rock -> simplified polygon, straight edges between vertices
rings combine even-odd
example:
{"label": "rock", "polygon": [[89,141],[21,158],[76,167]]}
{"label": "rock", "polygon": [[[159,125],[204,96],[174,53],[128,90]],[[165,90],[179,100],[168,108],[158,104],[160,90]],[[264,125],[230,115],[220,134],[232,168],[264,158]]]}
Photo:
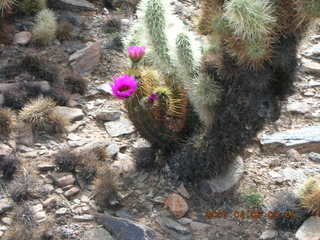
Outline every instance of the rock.
{"label": "rock", "polygon": [[97,113],[95,117],[96,119],[96,120],[105,122],[106,121],[114,121],[120,119],[121,113],[122,112],[100,112],[98,113]]}
{"label": "rock", "polygon": [[81,239],[84,240],[114,240],[112,236],[111,236],[109,232],[104,229],[100,228],[95,228],[97,229],[91,229],[86,231]]}
{"label": "rock", "polygon": [[178,222],[183,225],[185,225],[190,224],[193,220],[189,218],[184,217],[180,219],[179,218]]}
{"label": "rock", "polygon": [[66,208],[62,208],[58,209],[55,213],[57,216],[61,216],[66,214],[68,211],[68,209]]}
{"label": "rock", "polygon": [[117,236],[117,240],[155,240],[156,238],[156,233],[150,228],[139,223],[138,223],[125,219],[113,217],[109,215],[98,215],[96,219],[98,224],[100,224],[108,231],[112,234],[112,235]]}
{"label": "rock", "polygon": [[13,150],[7,145],[5,144],[0,144],[0,156],[6,156],[11,154]]}
{"label": "rock", "polygon": [[50,209],[51,208],[55,207],[57,203],[57,201],[56,197],[51,197],[47,198],[43,203],[43,206]]}
{"label": "rock", "polygon": [[112,89],[110,85],[111,81],[110,83],[106,83],[98,86],[97,89],[99,91],[107,95],[112,95]]}
{"label": "rock", "polygon": [[262,146],[265,151],[272,151],[272,153],[283,153],[289,149],[293,148],[301,153],[312,152],[312,151],[316,152],[320,152],[320,125],[316,125],[314,126],[310,126],[299,129],[294,130],[290,130],[279,132],[269,135],[263,135],[260,139]]}
{"label": "rock", "polygon": [[279,173],[275,171],[269,171],[268,173],[273,180],[280,180],[283,176]]}
{"label": "rock", "polygon": [[0,214],[2,214],[12,209],[13,207],[13,206],[12,202],[8,199],[4,198],[5,199],[1,199],[0,202]]}
{"label": "rock", "polygon": [[51,7],[63,10],[80,11],[94,11],[96,10],[95,6],[91,3],[85,0],[51,0],[49,5]]}
{"label": "rock", "polygon": [[133,126],[131,121],[123,117],[122,116],[119,120],[110,122],[107,122],[103,125],[105,125],[106,130],[111,137],[118,137],[122,135],[129,134],[133,133],[135,130],[134,126]]}
{"label": "rock", "polygon": [[267,230],[265,231],[261,234],[261,235],[259,239],[263,240],[267,240],[274,239],[277,237],[278,233],[277,231],[273,230]]}
{"label": "rock", "polygon": [[244,172],[244,165],[243,161],[241,157],[237,157],[235,161],[231,164],[225,174],[216,177],[211,179],[205,180],[199,183],[199,190],[202,197],[208,200],[213,201],[213,200],[217,202],[217,204],[227,198],[232,194],[239,184],[242,176]]}
{"label": "rock", "polygon": [[293,162],[296,162],[301,161],[302,158],[300,154],[297,150],[293,149],[289,149],[287,152],[288,159]]}
{"label": "rock", "polygon": [[32,34],[30,32],[24,31],[22,32],[16,33],[13,40],[14,42],[14,44],[25,45],[27,45],[31,40]]}
{"label": "rock", "polygon": [[41,204],[36,204],[38,205],[34,205],[32,208],[32,211],[35,213],[39,212],[43,210],[43,205]]}
{"label": "rock", "polygon": [[12,218],[6,217],[4,217],[1,219],[3,223],[7,225],[11,225],[13,221]]}
{"label": "rock", "polygon": [[311,161],[318,162],[320,163],[320,154],[318,153],[316,153],[312,152],[308,154],[308,156]]}
{"label": "rock", "polygon": [[180,234],[186,235],[191,233],[189,229],[187,227],[183,226],[175,221],[167,217],[159,217],[157,220],[158,222],[164,230],[165,230],[169,229],[174,231]]}
{"label": "rock", "polygon": [[312,107],[308,104],[305,102],[294,102],[287,105],[287,111],[293,113],[304,114],[310,112],[312,109]]}
{"label": "rock", "polygon": [[85,214],[83,215],[77,215],[72,218],[75,220],[81,222],[85,222],[94,220],[94,216],[93,215]]}
{"label": "rock", "polygon": [[320,73],[320,63],[313,61],[312,60],[303,58],[302,61],[302,65],[301,70],[306,73],[317,75],[319,75]]}
{"label": "rock", "polygon": [[169,209],[174,216],[178,218],[180,218],[184,216],[187,212],[189,209],[187,202],[179,195],[175,193],[173,193],[169,195],[165,202],[165,204]]}
{"label": "rock", "polygon": [[307,178],[302,169],[294,169],[290,167],[288,167],[284,169],[283,168],[282,173],[284,177],[284,180],[294,181],[301,182],[305,181],[306,179]]}
{"label": "rock", "polygon": [[42,163],[38,165],[38,170],[41,171],[51,171],[55,169],[56,165],[49,163]]}
{"label": "rock", "polygon": [[188,199],[190,198],[190,194],[189,193],[185,187],[183,183],[178,187],[177,191],[184,197]]}
{"label": "rock", "polygon": [[57,180],[57,184],[62,187],[69,185],[70,185],[74,184],[75,180],[74,176],[70,174],[71,175],[67,175],[62,177]]}
{"label": "rock", "polygon": [[190,227],[192,231],[194,239],[202,239],[209,236],[208,235],[209,229],[213,227],[211,225],[199,222],[192,222],[190,225]]}
{"label": "rock", "polygon": [[84,118],[84,114],[82,110],[77,108],[73,108],[62,106],[57,106],[54,110],[54,112],[60,115],[61,115],[69,121],[72,122],[78,121],[83,119]]}
{"label": "rock", "polygon": [[296,233],[295,237],[299,240],[320,240],[320,217],[312,216],[303,223]]}
{"label": "rock", "polygon": [[78,187],[74,187],[72,188],[64,193],[64,194],[66,197],[70,197],[75,195],[80,192],[80,189]]}
{"label": "rock", "polygon": [[306,51],[302,53],[302,55],[308,58],[316,60],[320,60],[320,45],[319,43],[315,45],[314,45],[306,50]]}
{"label": "rock", "polygon": [[89,73],[93,71],[96,66],[100,63],[101,53],[101,46],[100,42],[97,42],[90,45],[83,49],[79,50],[71,55],[69,58],[69,60],[74,71],[80,73],[80,74]]}
{"label": "rock", "polygon": [[136,168],[136,166],[134,160],[129,156],[125,154],[119,153],[118,154],[118,160],[115,161],[111,164],[111,168],[118,172],[120,174],[127,174],[135,172]]}
{"label": "rock", "polygon": [[113,157],[119,152],[119,147],[117,143],[113,142],[106,148],[106,150],[107,156],[112,158]]}
{"label": "rock", "polygon": [[35,219],[38,223],[44,222],[47,218],[46,212],[42,211],[38,211],[40,212],[36,212],[34,215]]}

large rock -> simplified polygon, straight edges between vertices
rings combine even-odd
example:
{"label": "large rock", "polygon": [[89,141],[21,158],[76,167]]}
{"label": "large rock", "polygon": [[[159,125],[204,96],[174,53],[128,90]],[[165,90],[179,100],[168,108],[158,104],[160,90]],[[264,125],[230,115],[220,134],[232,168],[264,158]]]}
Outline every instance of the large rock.
{"label": "large rock", "polygon": [[303,114],[310,112],[312,109],[312,108],[308,103],[304,102],[293,102],[287,105],[287,111],[292,113]]}
{"label": "large rock", "polygon": [[152,240],[156,239],[156,233],[150,228],[138,223],[128,220],[120,218],[109,216],[111,215],[98,215],[96,218],[98,224],[100,224],[108,231],[118,240]]}
{"label": "large rock", "polygon": [[308,58],[316,60],[320,60],[320,43],[317,44],[309,48],[304,52],[303,51],[302,55]]}
{"label": "large rock", "polygon": [[260,137],[260,141],[264,150],[275,152],[283,153],[287,151],[292,148],[293,148],[302,153],[313,152],[311,151],[320,153],[320,125],[318,126],[309,126],[301,129],[282,131],[284,132],[279,132],[269,135],[265,135]]}
{"label": "large rock", "polygon": [[95,42],[85,48],[81,49],[74,53],[69,57],[69,61],[74,71],[80,73],[80,74],[89,73],[93,71],[96,66],[100,63],[101,53],[101,46],[100,42]]}
{"label": "large rock", "polygon": [[228,169],[224,175],[220,175],[216,177],[211,179],[205,180],[199,183],[199,190],[202,197],[210,201],[214,201],[218,204],[224,202],[224,199],[229,197],[234,191],[240,183],[241,178],[244,172],[244,165],[243,161],[241,157],[237,157],[235,161],[230,165]]}
{"label": "large rock", "polygon": [[316,62],[317,61],[313,61],[309,59],[303,59],[302,62],[302,67],[301,67],[303,72],[316,75],[320,75],[320,63]]}
{"label": "large rock", "polygon": [[16,33],[14,37],[14,44],[24,45],[28,44],[31,40],[32,34],[30,32],[24,31],[22,32]]}
{"label": "large rock", "polygon": [[313,216],[306,220],[298,230],[295,237],[299,240],[320,240],[320,217],[317,217]]}
{"label": "large rock", "polygon": [[102,228],[97,228],[95,229],[91,229],[86,231],[83,235],[82,240],[111,240],[115,239],[110,235],[111,234],[104,229]]}
{"label": "large rock", "polygon": [[61,115],[67,119],[68,121],[72,122],[80,120],[82,120],[84,116],[84,114],[82,110],[77,108],[73,108],[61,106],[57,106],[54,110],[57,114]]}
{"label": "large rock", "polygon": [[93,11],[96,9],[94,5],[91,3],[85,0],[50,0],[49,2],[49,6],[55,8],[64,10],[79,11]]}
{"label": "large rock", "polygon": [[121,119],[114,121],[104,123],[106,130],[111,137],[117,137],[119,136],[133,133],[135,129],[131,121],[123,117],[119,118]]}
{"label": "large rock", "polygon": [[187,202],[185,201],[183,197],[182,198],[179,194],[173,193],[169,195],[165,202],[165,204],[169,209],[174,216],[178,218],[180,218],[184,216],[187,212],[189,209]]}

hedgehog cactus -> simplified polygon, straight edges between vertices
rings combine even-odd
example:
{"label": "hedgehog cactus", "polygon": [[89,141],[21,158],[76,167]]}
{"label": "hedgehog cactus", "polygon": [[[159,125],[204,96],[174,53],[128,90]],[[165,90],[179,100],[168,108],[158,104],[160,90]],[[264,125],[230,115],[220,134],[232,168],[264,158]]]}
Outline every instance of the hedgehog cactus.
{"label": "hedgehog cactus", "polygon": [[308,180],[300,191],[301,202],[303,207],[309,210],[309,212],[318,216],[320,216],[320,179],[315,179],[313,178]]}

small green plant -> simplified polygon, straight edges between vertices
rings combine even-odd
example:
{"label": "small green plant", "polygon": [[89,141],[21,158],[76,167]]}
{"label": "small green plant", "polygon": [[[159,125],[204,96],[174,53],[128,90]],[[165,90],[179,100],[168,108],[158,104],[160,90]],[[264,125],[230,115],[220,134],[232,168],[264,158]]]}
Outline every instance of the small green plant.
{"label": "small green plant", "polygon": [[47,0],[23,0],[19,5],[20,10],[25,14],[28,15],[32,15],[46,8],[47,8]]}
{"label": "small green plant", "polygon": [[243,194],[241,198],[242,198],[246,206],[246,207],[251,208],[261,208],[261,207],[263,204],[263,198],[259,192],[258,193],[256,189],[250,189],[247,194]]}
{"label": "small green plant", "polygon": [[33,35],[33,41],[39,44],[39,45],[43,45],[46,46],[50,44],[54,41],[56,37],[57,27],[57,23],[55,15],[53,11],[48,9],[44,9],[39,12],[36,17],[36,21],[32,31]]}

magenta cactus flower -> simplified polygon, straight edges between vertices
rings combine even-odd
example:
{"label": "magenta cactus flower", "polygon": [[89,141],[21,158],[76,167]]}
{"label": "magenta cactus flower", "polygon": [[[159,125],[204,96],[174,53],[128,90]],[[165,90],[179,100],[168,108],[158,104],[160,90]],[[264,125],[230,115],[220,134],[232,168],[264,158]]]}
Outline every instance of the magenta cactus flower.
{"label": "magenta cactus flower", "polygon": [[115,79],[114,78],[114,83],[109,85],[111,86],[113,95],[120,99],[125,99],[129,97],[134,94],[138,87],[138,83],[134,77],[132,76],[127,75],[123,75],[119,77]]}
{"label": "magenta cactus flower", "polygon": [[155,93],[151,94],[148,98],[148,103],[152,104],[159,98],[159,94]]}
{"label": "magenta cactus flower", "polygon": [[144,46],[129,46],[128,49],[128,53],[130,58],[133,62],[137,62],[141,60],[141,59],[145,54],[146,47]]}

